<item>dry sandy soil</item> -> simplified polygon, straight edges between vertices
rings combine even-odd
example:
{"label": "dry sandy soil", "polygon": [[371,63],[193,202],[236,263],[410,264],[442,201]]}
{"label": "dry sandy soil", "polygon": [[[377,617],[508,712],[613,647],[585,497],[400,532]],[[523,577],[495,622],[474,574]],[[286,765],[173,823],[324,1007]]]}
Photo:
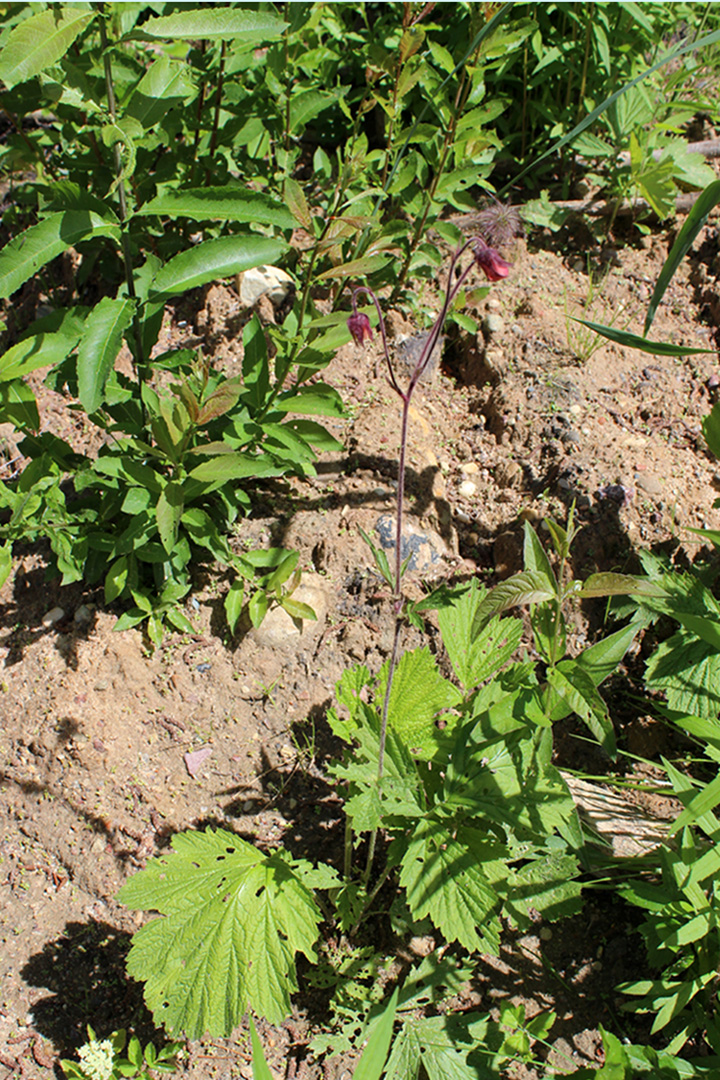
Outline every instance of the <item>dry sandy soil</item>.
{"label": "dry sandy soil", "polygon": [[[297,853],[339,860],[342,848],[342,804],[323,776],[333,746],[323,719],[343,667],[362,661],[375,671],[387,656],[392,628],[389,605],[357,529],[373,532],[394,511],[399,404],[383,381],[374,345],[362,356],[352,344],[339,352],[325,375],[347,402],[347,419],[335,426],[346,452],[319,461],[317,478],[275,484],[260,494],[255,513],[242,527],[242,539],[299,548],[307,597],[319,616],[301,630],[273,615],[262,629],[230,641],[222,621],[223,575],[202,569],[188,610],[196,635],[171,635],[152,653],[139,631],[113,632],[118,612],[104,608],[101,594],[45,581],[42,550],[27,551],[0,595],[0,1077],[46,1077],[83,1042],[88,1022],[102,1035],[122,1026],[159,1041],[140,991],[123,973],[130,937],[143,919],[114,900],[120,885],[182,829],[218,822],[267,848],[284,843]],[[475,305],[481,333],[448,335],[441,367],[414,399],[411,428],[408,522],[429,537],[426,563],[408,579],[414,596],[430,581],[478,576],[488,584],[521,568],[522,519],[563,518],[575,499],[582,528],[575,547],[575,574],[601,569],[634,570],[637,547],[661,545],[692,561],[700,548],[686,526],[720,527],[718,464],[705,447],[700,427],[720,384],[717,353],[680,360],[651,357],[583,336],[566,312],[641,332],[643,313],[673,236],[662,231],[625,246],[594,246],[580,222],[555,237],[536,235],[516,243],[511,276]],[[519,940],[508,935],[502,954],[466,991],[466,1005],[490,1010],[500,995],[558,1012],[552,1037],[565,1065],[599,1063],[599,1022],[621,1034],[638,1032],[618,1011],[614,985],[636,973],[643,954],[625,909],[595,895],[574,920]],[[711,220],[673,281],[653,327],[654,338],[712,349],[720,315],[717,227]],[[234,372],[242,359],[238,328],[244,317],[235,288],[217,284],[204,292],[192,312],[174,313],[166,328],[168,341],[204,339],[206,349]],[[324,1073],[306,1054],[307,1033],[322,1026],[325,1001],[313,994],[298,997],[296,1015],[280,1029],[260,1028],[274,1075],[314,1079]],[[628,672],[608,690],[622,748],[653,759],[667,737],[627,696],[642,666],[631,658]],[[232,1038],[190,1044],[179,1072],[199,1079],[251,1076],[246,1028]],[[577,611],[570,648],[575,652],[600,631],[601,610]],[[56,398],[44,396],[43,424],[83,444]],[[571,723],[558,733],[558,761],[578,764],[578,744]],[[423,328],[396,312],[389,321],[394,342]],[[212,750],[196,770],[186,755],[203,747]],[[344,1062],[326,1067],[324,1077],[350,1076]],[[588,309],[589,267],[601,285]],[[438,296],[428,288],[417,299],[430,312]]]}

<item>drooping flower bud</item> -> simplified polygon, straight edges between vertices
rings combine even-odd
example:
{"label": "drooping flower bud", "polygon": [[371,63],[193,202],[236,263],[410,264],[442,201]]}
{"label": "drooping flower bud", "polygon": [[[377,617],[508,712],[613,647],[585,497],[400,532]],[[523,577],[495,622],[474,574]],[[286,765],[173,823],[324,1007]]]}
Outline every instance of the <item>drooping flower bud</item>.
{"label": "drooping flower bud", "polygon": [[362,346],[367,341],[371,341],[373,336],[370,321],[368,317],[365,313],[357,311],[350,315],[347,321],[347,325],[353,339],[358,346]]}
{"label": "drooping flower bud", "polygon": [[477,267],[483,271],[488,279],[493,282],[503,279],[508,276],[511,266],[496,250],[488,246],[482,240],[478,240],[474,247],[474,256]]}

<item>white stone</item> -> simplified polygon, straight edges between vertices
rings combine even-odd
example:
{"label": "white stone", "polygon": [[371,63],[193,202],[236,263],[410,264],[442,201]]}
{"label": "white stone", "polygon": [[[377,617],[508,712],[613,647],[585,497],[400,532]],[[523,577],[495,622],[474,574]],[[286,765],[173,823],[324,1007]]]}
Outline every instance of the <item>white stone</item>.
{"label": "white stone", "polygon": [[65,611],[60,607],[55,607],[46,613],[46,614],[42,619],[42,625],[49,628],[62,621],[65,617]]}
{"label": "white stone", "polygon": [[477,494],[478,490],[476,484],[469,480],[465,480],[459,486],[459,494],[464,498],[470,498]]}
{"label": "white stone", "polygon": [[285,299],[294,283],[293,278],[283,270],[271,265],[262,265],[251,269],[239,275],[240,295],[242,303],[246,306],[251,307],[263,296],[268,296],[275,307],[279,306]]}

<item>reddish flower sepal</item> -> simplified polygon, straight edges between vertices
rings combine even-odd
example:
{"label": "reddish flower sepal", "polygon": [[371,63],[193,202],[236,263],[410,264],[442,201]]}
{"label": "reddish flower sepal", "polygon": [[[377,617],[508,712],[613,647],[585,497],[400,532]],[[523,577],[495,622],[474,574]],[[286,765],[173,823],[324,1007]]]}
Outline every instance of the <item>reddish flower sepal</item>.
{"label": "reddish flower sepal", "polygon": [[371,341],[373,336],[370,321],[367,315],[357,311],[350,315],[347,321],[347,325],[353,339],[357,345],[362,346],[367,341]]}
{"label": "reddish flower sepal", "polygon": [[501,280],[508,276],[511,266],[496,250],[485,244],[481,239],[474,246],[474,255],[476,266],[484,272],[489,281],[493,282]]}

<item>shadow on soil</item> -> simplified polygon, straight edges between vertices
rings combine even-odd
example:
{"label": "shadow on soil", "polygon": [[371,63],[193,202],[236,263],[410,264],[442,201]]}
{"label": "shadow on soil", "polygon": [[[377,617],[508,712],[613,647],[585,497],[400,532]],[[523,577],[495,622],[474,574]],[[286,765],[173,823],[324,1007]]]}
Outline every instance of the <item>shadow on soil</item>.
{"label": "shadow on soil", "polygon": [[154,1041],[156,1046],[165,1042],[165,1035],[157,1030],[143,1001],[141,985],[127,978],[125,963],[131,940],[130,935],[102,922],[68,923],[63,936],[46,944],[40,952],[31,957],[20,973],[28,985],[45,989],[50,992],[33,1005],[34,1028],[52,1042],[60,1055],[71,1056],[87,1039],[87,1024],[91,1025],[100,1039],[121,1028],[132,1030],[142,1042]]}

